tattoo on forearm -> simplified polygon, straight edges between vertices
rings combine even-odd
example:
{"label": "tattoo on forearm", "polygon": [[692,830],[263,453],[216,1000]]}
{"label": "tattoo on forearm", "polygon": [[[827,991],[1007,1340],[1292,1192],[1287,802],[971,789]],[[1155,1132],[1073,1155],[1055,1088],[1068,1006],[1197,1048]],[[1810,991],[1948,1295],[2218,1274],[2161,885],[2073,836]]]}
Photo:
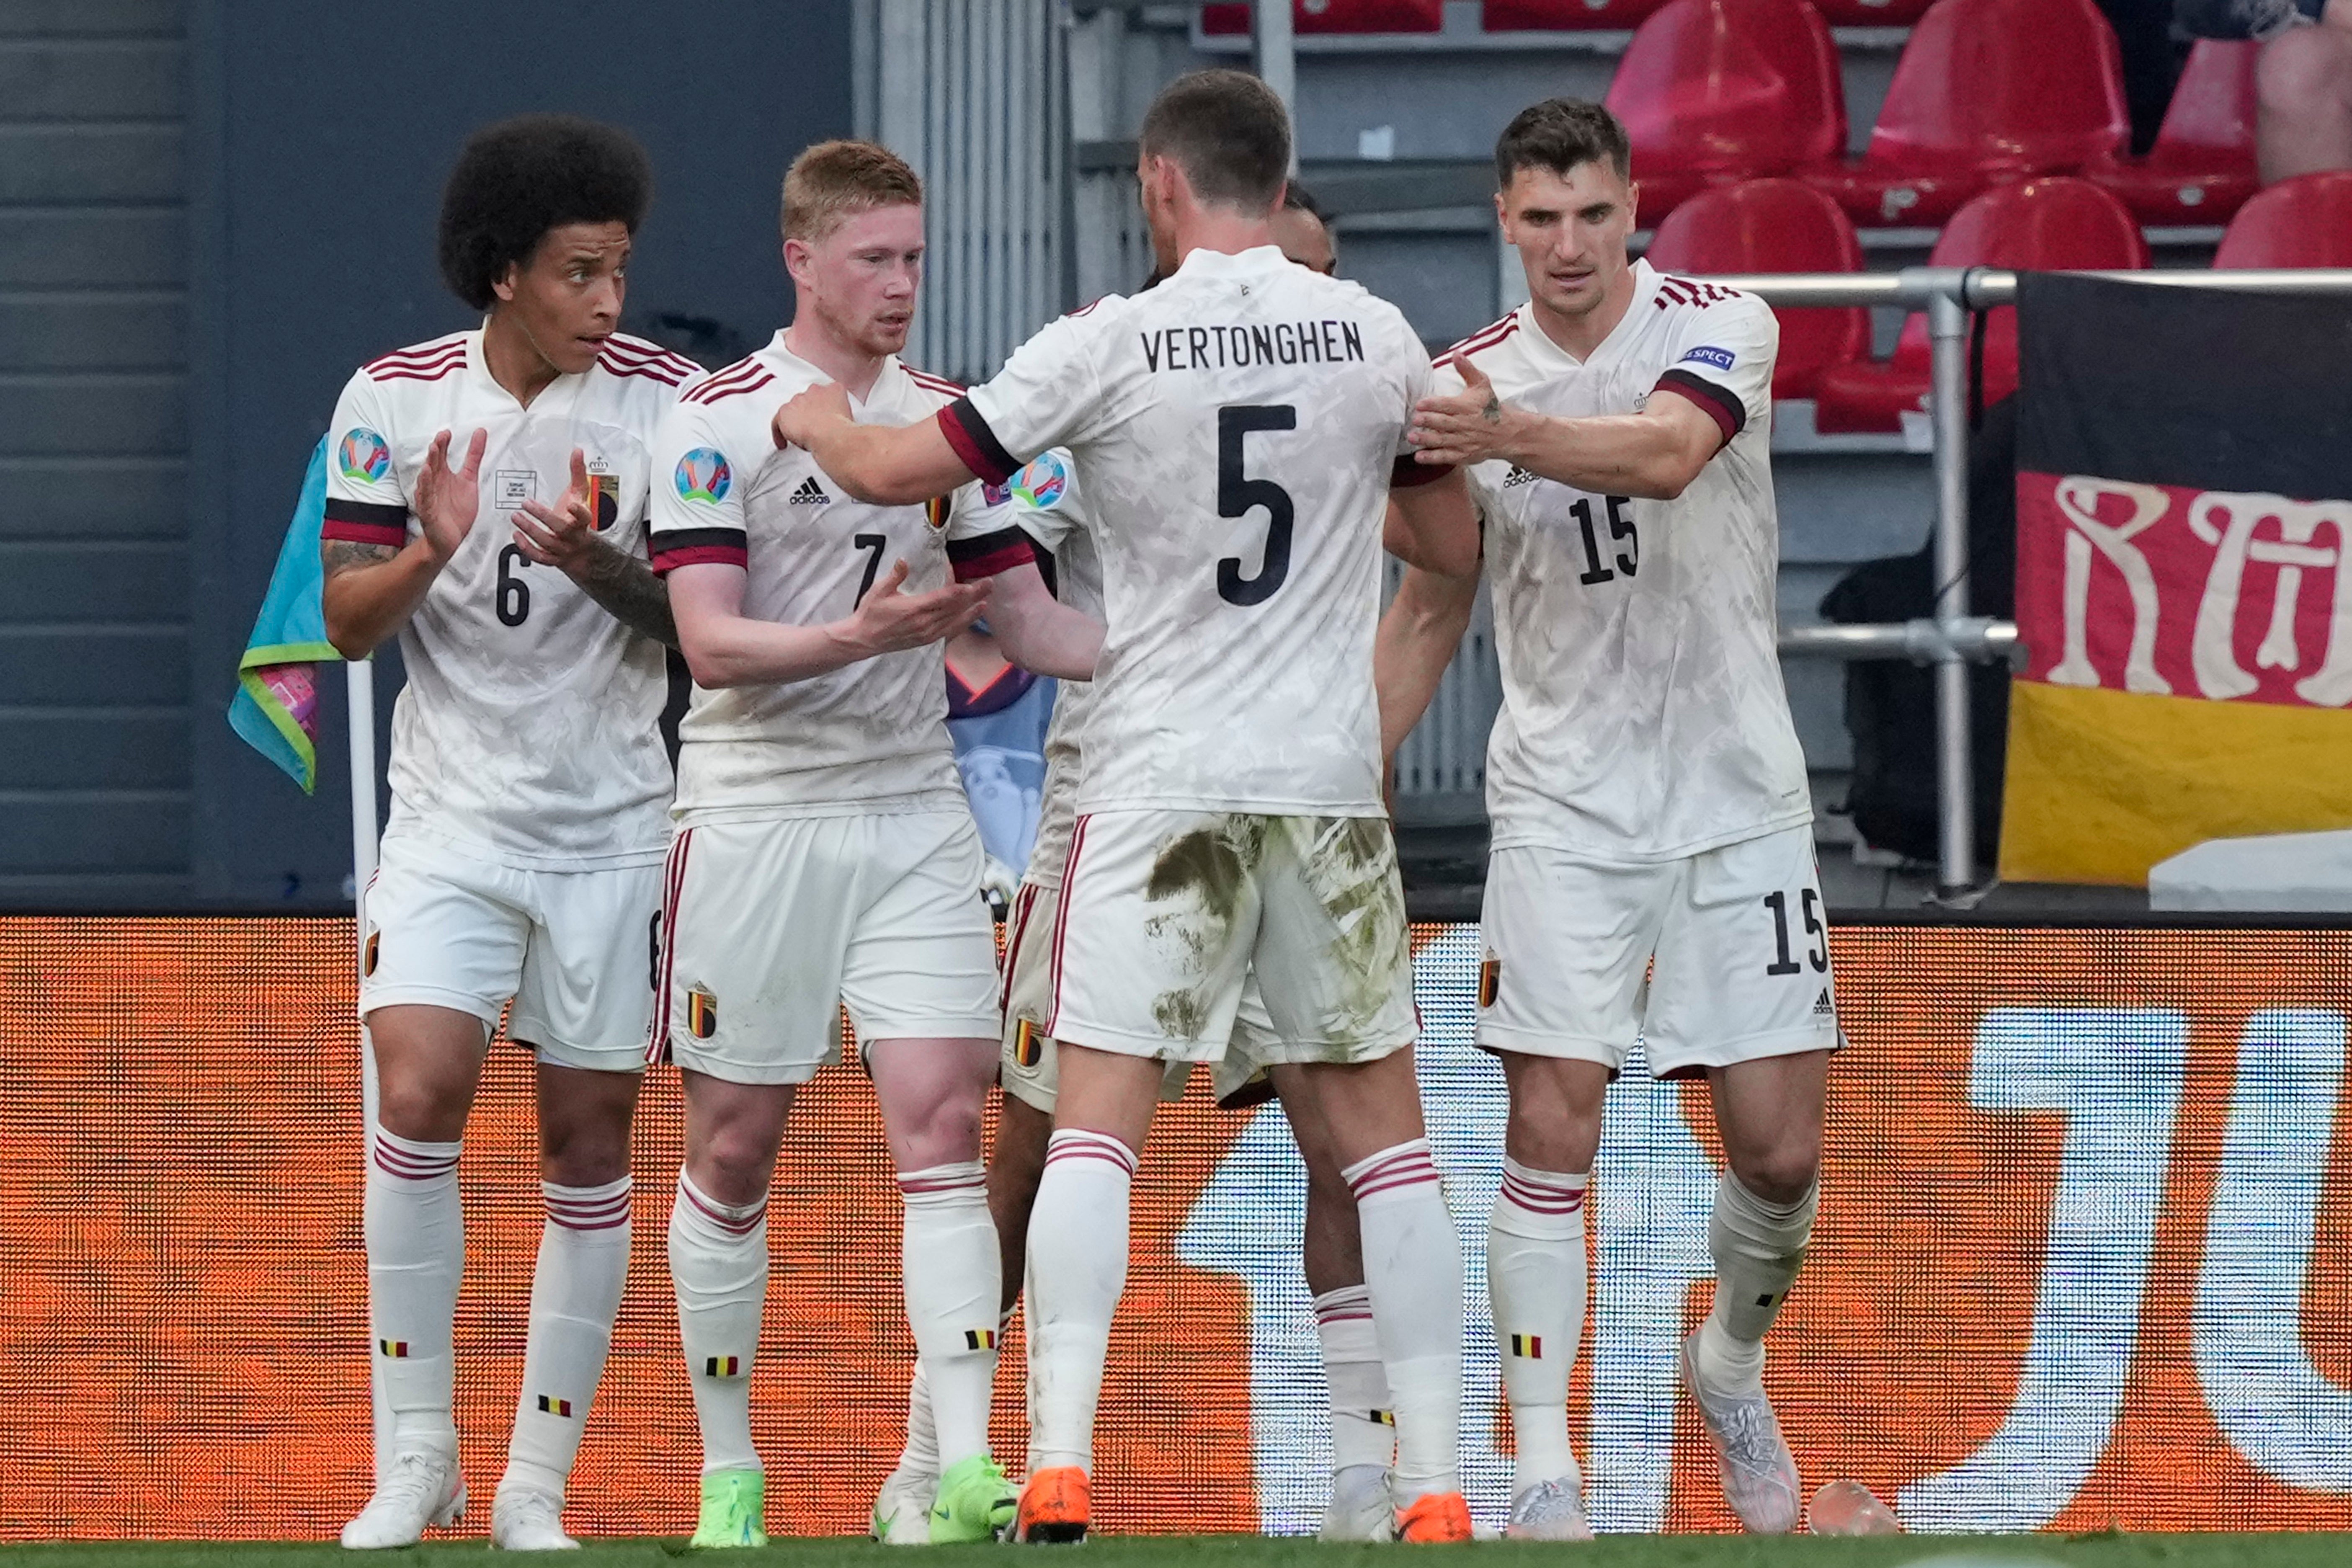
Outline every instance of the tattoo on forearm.
{"label": "tattoo on forearm", "polygon": [[400,552],[398,547],[339,540],[322,542],[321,553],[322,567],[326,576],[331,577],[344,572],[378,565],[394,560]]}
{"label": "tattoo on forearm", "polygon": [[612,546],[600,544],[589,558],[589,563],[573,576],[582,590],[624,625],[672,648],[679,646],[674,617],[668,605],[666,585],[646,563]]}

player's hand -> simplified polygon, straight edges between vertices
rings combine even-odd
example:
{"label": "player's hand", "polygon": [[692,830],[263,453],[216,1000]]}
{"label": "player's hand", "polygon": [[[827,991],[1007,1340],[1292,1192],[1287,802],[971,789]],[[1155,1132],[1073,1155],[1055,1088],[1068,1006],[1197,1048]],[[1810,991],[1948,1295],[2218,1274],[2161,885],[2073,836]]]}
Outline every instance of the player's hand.
{"label": "player's hand", "polygon": [[840,384],[828,382],[811,387],[786,402],[772,417],[772,429],[777,447],[796,446],[808,450],[815,432],[829,423],[850,423],[852,417],[847,392]]}
{"label": "player's hand", "polygon": [[1510,456],[1529,415],[1503,404],[1488,377],[1465,356],[1456,354],[1450,362],[1466,384],[1462,393],[1427,396],[1416,405],[1409,434],[1418,462],[1433,465],[1462,465]]}
{"label": "player's hand", "polygon": [[850,618],[841,625],[841,636],[863,658],[917,647],[940,641],[969,626],[983,611],[991,589],[988,583],[949,585],[925,593],[908,594],[902,591],[909,569],[902,558],[871,588]]}
{"label": "player's hand", "polygon": [[424,541],[437,563],[446,564],[467,537],[479,508],[478,468],[487,446],[487,430],[477,429],[470,437],[462,466],[452,470],[447,459],[453,434],[445,428],[431,443],[415,489],[412,509],[420,521]]}
{"label": "player's hand", "polygon": [[609,548],[597,537],[591,482],[583,450],[575,447],[571,456],[571,485],[551,509],[534,500],[525,500],[514,520],[514,538],[516,545],[531,563],[553,566],[573,576],[589,566],[600,552]]}

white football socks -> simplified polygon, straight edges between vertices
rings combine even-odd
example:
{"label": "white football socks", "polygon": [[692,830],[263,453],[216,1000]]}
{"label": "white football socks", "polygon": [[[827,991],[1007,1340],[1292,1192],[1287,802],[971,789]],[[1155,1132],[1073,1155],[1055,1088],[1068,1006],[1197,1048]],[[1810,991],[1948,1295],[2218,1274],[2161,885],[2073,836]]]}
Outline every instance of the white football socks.
{"label": "white football socks", "polygon": [[906,1305],[935,1422],[937,1463],[943,1470],[987,1449],[996,1358],[1002,1265],[994,1226],[988,1209],[983,1166],[977,1160],[899,1173],[898,1182],[903,1196],[902,1272]]}
{"label": "white football socks", "polygon": [[1387,1379],[1380,1355],[1369,1291],[1362,1283],[1339,1288],[1313,1299],[1330,1398],[1334,1472],[1363,1465],[1389,1468],[1394,1459],[1395,1439]]}
{"label": "white football socks", "polygon": [[367,1251],[373,1352],[393,1425],[394,1451],[431,1448],[455,1454],[457,1440],[452,1411],[454,1312],[464,1264],[463,1222],[457,1169],[462,1144],[415,1142],[376,1129],[364,1179],[363,1231]]}
{"label": "white football socks", "polygon": [[1559,1480],[1580,1491],[1580,1477],[1570,1441],[1566,1408],[1569,1384],[1582,1331],[1588,1294],[1584,1212],[1588,1175],[1536,1171],[1507,1158],[1487,1237],[1487,1278],[1503,1379],[1511,1409],[1516,1448],[1513,1496],[1546,1480]]}
{"label": "white football socks", "polygon": [[1427,1495],[1458,1492],[1463,1316],[1461,1248],[1424,1137],[1376,1152],[1343,1171],[1357,1201],[1366,1274],[1377,1338],[1392,1397],[1397,1437],[1393,1490],[1401,1507]]}
{"label": "white football socks", "polygon": [[769,1273],[765,1194],[747,1205],[723,1205],[702,1193],[682,1168],[669,1223],[668,1251],[677,1305],[680,1335],[701,1434],[704,1472],[763,1468],[751,1438],[750,1379],[760,1333]]}
{"label": "white football socks", "polygon": [[596,1186],[572,1187],[541,1181],[547,1213],[532,1286],[523,1379],[502,1487],[527,1487],[562,1499],[609,1348],[614,1321],[624,1292],[630,1256],[632,1178],[625,1176]]}
{"label": "white football socks", "polygon": [[1093,1428],[1112,1320],[1125,1280],[1129,1249],[1129,1193],[1137,1155],[1117,1138],[1093,1131],[1063,1130],[1053,1131],[1029,1226],[1026,1245],[1032,1420],[1031,1472],[1074,1465],[1091,1470]]}
{"label": "white football socks", "polygon": [[909,1387],[906,1443],[895,1468],[898,1472],[936,1478],[940,1471],[936,1424],[924,1364],[919,1354]]}
{"label": "white football socks", "polygon": [[1763,1339],[1777,1316],[1802,1263],[1818,1207],[1818,1182],[1794,1205],[1772,1205],[1758,1197],[1727,1170],[1719,1182],[1709,1226],[1709,1247],[1718,1277],[1713,1307],[1700,1331],[1696,1351],[1700,1375],[1708,1388],[1731,1393],[1759,1392],[1764,1356]]}

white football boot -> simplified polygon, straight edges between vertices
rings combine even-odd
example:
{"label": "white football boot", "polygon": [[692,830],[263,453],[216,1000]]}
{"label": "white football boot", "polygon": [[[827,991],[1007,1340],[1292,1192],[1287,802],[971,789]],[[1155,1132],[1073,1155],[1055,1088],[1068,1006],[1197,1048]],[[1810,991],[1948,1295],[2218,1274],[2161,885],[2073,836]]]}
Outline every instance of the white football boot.
{"label": "white football boot", "polygon": [[1504,1535],[1506,1539],[1549,1542],[1583,1542],[1594,1538],[1582,1509],[1576,1479],[1546,1479],[1530,1486],[1514,1498]]}
{"label": "white football boot", "polygon": [[1347,1466],[1334,1473],[1331,1497],[1318,1537],[1324,1542],[1392,1542],[1395,1538],[1395,1508],[1387,1468],[1376,1464]]}
{"label": "white football boot", "polygon": [[417,1448],[397,1453],[365,1508],[341,1531],[341,1544],[350,1550],[404,1548],[416,1544],[428,1526],[446,1526],[465,1517],[467,1496],[456,1452]]}
{"label": "white football boot", "polygon": [[1684,1341],[1680,1358],[1684,1379],[1698,1405],[1706,1430],[1718,1456],[1722,1486],[1728,1504],[1749,1531],[1761,1534],[1788,1534],[1798,1523],[1802,1504],[1798,1469],[1768,1398],[1760,1390],[1751,1394],[1721,1393],[1706,1388],[1699,1376],[1696,1351],[1699,1330]]}
{"label": "white football boot", "polygon": [[878,1492],[872,1510],[870,1534],[873,1539],[889,1546],[918,1546],[929,1544],[930,1516],[939,1481],[938,1475],[900,1468],[892,1472]]}
{"label": "white football boot", "polygon": [[562,1526],[562,1500],[540,1489],[518,1485],[501,1487],[494,1496],[490,1544],[501,1550],[525,1552],[580,1550],[580,1543],[565,1532]]}

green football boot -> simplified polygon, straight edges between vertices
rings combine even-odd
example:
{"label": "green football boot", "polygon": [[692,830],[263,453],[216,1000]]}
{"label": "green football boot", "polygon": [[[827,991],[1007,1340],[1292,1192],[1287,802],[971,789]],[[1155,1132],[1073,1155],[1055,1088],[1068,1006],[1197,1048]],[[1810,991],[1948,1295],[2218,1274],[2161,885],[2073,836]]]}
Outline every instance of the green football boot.
{"label": "green football boot", "polygon": [[930,1515],[929,1543],[936,1544],[976,1542],[998,1540],[1012,1527],[1018,1505],[1018,1489],[987,1454],[971,1456],[947,1469],[940,1479]]}
{"label": "green football boot", "polygon": [[693,1549],[727,1549],[764,1547],[768,1541],[764,1527],[764,1474],[760,1470],[732,1469],[706,1473],[701,1479],[700,1504],[698,1526],[688,1546]]}

